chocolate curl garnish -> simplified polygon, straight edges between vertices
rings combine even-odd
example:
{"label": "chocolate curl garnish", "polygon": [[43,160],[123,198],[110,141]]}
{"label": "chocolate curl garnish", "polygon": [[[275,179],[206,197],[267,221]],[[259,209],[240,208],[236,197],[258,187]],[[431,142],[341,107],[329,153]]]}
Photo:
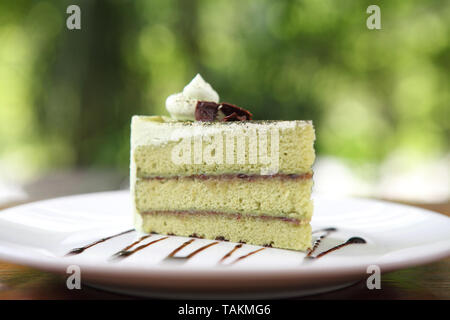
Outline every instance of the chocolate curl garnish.
{"label": "chocolate curl garnish", "polygon": [[221,121],[241,121],[250,120],[252,119],[252,115],[248,110],[244,109],[232,104],[226,103],[222,103],[220,109],[220,110],[225,116],[225,118]]}
{"label": "chocolate curl garnish", "polygon": [[213,121],[216,119],[218,111],[219,104],[218,104],[214,102],[202,101],[198,101],[196,106],[195,113],[195,120],[200,121],[204,121],[208,122]]}
{"label": "chocolate curl garnish", "polygon": [[224,103],[218,104],[213,102],[203,101],[198,101],[196,106],[195,115],[195,119],[198,121],[206,121],[208,122],[217,120],[219,110],[225,116],[220,121],[224,122],[233,121],[244,121],[252,119],[252,114],[248,111],[244,109],[234,105],[228,103]]}

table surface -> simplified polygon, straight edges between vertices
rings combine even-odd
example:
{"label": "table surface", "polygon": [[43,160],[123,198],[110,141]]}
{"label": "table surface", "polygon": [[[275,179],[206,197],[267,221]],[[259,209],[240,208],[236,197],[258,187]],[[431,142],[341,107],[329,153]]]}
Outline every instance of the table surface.
{"label": "table surface", "polygon": [[[426,265],[405,269],[385,274],[381,278],[381,290],[368,290],[364,281],[347,288],[328,293],[300,298],[299,299],[416,299],[450,299],[450,258]],[[0,300],[9,299],[135,299],[132,297],[110,293],[83,286],[81,290],[68,290],[66,286],[66,278],[61,276],[18,265],[0,261]],[[450,216],[450,203],[445,204],[427,205],[416,205],[418,206]]]}

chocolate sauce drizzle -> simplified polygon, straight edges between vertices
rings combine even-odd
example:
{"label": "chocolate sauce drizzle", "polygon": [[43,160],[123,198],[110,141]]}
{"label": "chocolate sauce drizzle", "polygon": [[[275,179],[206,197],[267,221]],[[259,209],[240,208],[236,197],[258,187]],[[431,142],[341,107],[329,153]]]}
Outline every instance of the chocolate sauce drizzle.
{"label": "chocolate sauce drizzle", "polygon": [[316,233],[323,232],[323,234],[319,236],[319,238],[315,240],[315,241],[312,248],[308,251],[305,258],[310,259],[317,259],[322,257],[330,253],[347,246],[351,244],[365,244],[366,242],[367,241],[360,237],[352,237],[350,238],[345,242],[335,246],[314,256],[312,255],[316,250],[320,244],[322,240],[328,236],[333,232],[337,231],[337,229],[335,228],[324,228],[326,229],[322,229],[314,231],[313,230],[313,234]]}
{"label": "chocolate sauce drizzle", "polygon": [[229,257],[237,250],[241,248],[242,248],[243,244],[242,243],[238,243],[240,244],[235,245],[235,247],[226,254],[220,259],[218,263],[220,264],[221,263]]}
{"label": "chocolate sauce drizzle", "polygon": [[352,244],[363,244],[367,242],[362,238],[360,237],[351,237],[345,242],[329,249],[323,252],[322,252],[315,256],[307,256],[308,258],[313,259],[317,259],[327,254],[332,252],[349,245]]}
{"label": "chocolate sauce drizzle", "polygon": [[[323,239],[327,237],[338,229],[331,227],[313,231],[313,234],[322,233],[314,242],[312,248],[308,250],[305,258],[310,259],[318,259],[330,253],[352,244],[363,244],[367,241],[360,237],[351,237],[346,241],[318,254],[313,255],[318,248]],[[122,249],[111,256],[111,259],[123,259],[158,242],[170,238],[167,236],[154,240],[142,245],[136,246],[146,239],[152,236],[152,233],[141,237],[137,240]],[[199,248],[184,256],[175,256],[179,251],[193,243],[197,239],[190,239],[182,244],[167,255],[163,261],[171,260],[186,261],[203,251],[215,245],[219,244],[219,241],[212,242]],[[82,247],[72,249],[66,256],[75,255],[79,254],[92,247],[98,244],[119,236],[135,231],[134,228],[114,235],[103,238]],[[263,247],[238,257],[227,265],[232,265],[257,253],[268,248],[266,247]],[[233,253],[243,247],[243,243],[239,243],[231,250],[222,257],[217,263],[220,264],[230,257]],[[220,238],[215,240],[221,240]]]}
{"label": "chocolate sauce drizzle", "polygon": [[206,245],[200,248],[185,256],[175,256],[178,252],[195,241],[195,239],[192,239],[185,242],[170,253],[163,261],[166,261],[170,259],[183,260],[188,260],[202,251],[210,247],[218,244],[220,242],[213,242]]}
{"label": "chocolate sauce drizzle", "polygon": [[129,229],[131,230],[124,231],[120,233],[110,236],[103,238],[94,242],[83,247],[75,248],[66,254],[66,256],[68,256],[80,254],[85,251],[85,250],[94,246],[101,243],[116,237],[135,231],[135,229]]}
{"label": "chocolate sauce drizzle", "polygon": [[167,257],[172,257],[181,250],[185,247],[189,245],[190,244],[195,241],[195,239],[191,239],[185,242],[180,246],[178,247],[170,253]]}
{"label": "chocolate sauce drizzle", "polygon": [[311,233],[313,234],[321,232],[324,232],[324,234],[320,235],[318,239],[315,240],[312,248],[308,250],[307,255],[305,256],[309,257],[311,256],[313,252],[317,249],[323,239],[327,237],[330,233],[337,231],[337,229],[332,227],[328,228],[327,228],[314,231]]}
{"label": "chocolate sauce drizzle", "polygon": [[116,253],[110,258],[115,259],[122,259],[126,258],[139,251],[153,244],[158,242],[169,238],[168,236],[157,239],[143,245],[141,245],[132,250],[128,250],[139,243],[145,239],[151,236],[152,235],[147,235],[142,237],[138,240],[123,249]]}
{"label": "chocolate sauce drizzle", "polygon": [[249,257],[250,256],[259,252],[266,249],[265,247],[261,248],[260,248],[249,253],[245,255],[241,256],[237,258],[232,262],[229,264],[231,265],[236,263],[244,259]]}

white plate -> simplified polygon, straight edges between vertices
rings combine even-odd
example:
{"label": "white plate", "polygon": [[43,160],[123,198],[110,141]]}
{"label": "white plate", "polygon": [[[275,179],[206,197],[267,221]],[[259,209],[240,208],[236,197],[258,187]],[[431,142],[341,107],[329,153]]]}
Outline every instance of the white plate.
{"label": "white plate", "polygon": [[[84,246],[100,239],[132,228],[132,222],[128,192],[121,191],[74,196],[55,199],[28,204],[0,211],[0,259],[64,274],[70,264],[80,266],[82,283],[114,291],[140,295],[166,297],[214,298],[218,297],[247,298],[276,297],[311,294],[335,289],[368,277],[367,269],[368,265],[376,265],[384,272],[430,262],[450,256],[450,219],[440,214],[412,207],[365,199],[345,199],[315,198],[315,211],[312,223],[314,230],[330,227],[339,229],[324,238],[314,254],[318,254],[355,236],[365,239],[366,244],[352,244],[317,259],[305,259],[305,253],[271,248],[265,248],[241,260],[235,260],[263,247],[244,244],[222,262],[218,263],[224,255],[231,251],[238,244],[220,241],[187,259],[165,259],[169,253],[190,239],[172,236],[154,243],[123,259],[111,259],[112,255],[143,236],[132,231],[97,244],[76,255],[65,256],[71,249]],[[196,239],[174,255],[184,257],[200,248],[217,241]],[[167,236],[152,235],[128,250],[132,250]],[[325,233],[318,232],[315,238]]]}

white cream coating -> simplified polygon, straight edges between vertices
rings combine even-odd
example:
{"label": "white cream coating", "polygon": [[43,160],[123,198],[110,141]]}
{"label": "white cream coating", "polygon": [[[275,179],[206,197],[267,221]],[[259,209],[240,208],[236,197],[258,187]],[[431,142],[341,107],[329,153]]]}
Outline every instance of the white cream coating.
{"label": "white cream coating", "polygon": [[166,100],[166,108],[169,113],[173,119],[180,120],[195,120],[195,111],[196,105],[198,100],[186,97],[183,93],[177,93],[169,96]]}
{"label": "white cream coating", "polygon": [[191,82],[183,89],[183,93],[186,97],[204,101],[212,101],[218,103],[219,101],[219,96],[217,92],[212,88],[212,86],[203,79],[200,74],[197,74]]}
{"label": "white cream coating", "polygon": [[218,103],[219,101],[219,95],[212,87],[212,86],[203,79],[200,74],[197,74],[189,84],[185,86],[182,92],[170,95],[166,100],[166,108],[174,120],[195,120],[195,109],[198,101],[212,101]]}
{"label": "white cream coating", "polygon": [[197,122],[189,123],[170,120],[164,117],[158,116],[138,116],[136,115],[132,117],[131,144],[131,148],[134,149],[138,146],[145,145],[163,145],[170,142],[178,141],[182,138],[200,136],[213,136],[218,133],[231,132],[235,132],[241,130],[248,131],[256,129],[268,129],[275,128],[280,130],[291,129],[300,126],[311,126],[313,122],[300,120],[292,121],[275,121],[266,123],[250,122],[230,122],[226,123],[220,122],[206,124],[201,122]]}

